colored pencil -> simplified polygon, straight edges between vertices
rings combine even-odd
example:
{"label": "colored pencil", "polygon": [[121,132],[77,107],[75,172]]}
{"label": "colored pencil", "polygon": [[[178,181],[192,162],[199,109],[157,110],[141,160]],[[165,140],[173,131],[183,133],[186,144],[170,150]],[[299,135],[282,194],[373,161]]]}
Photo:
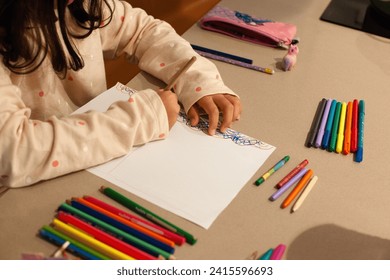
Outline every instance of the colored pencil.
{"label": "colored pencil", "polygon": [[151,221],[156,223],[161,226],[178,234],[185,237],[187,243],[192,245],[196,243],[197,239],[192,235],[180,228],[176,226],[164,219],[150,211],[138,204],[132,201],[128,198],[110,188],[105,187],[101,187],[100,190],[104,194],[118,202],[124,206],[146,218]]}
{"label": "colored pencil", "polygon": [[230,59],[231,59],[243,62],[248,64],[252,64],[253,62],[253,60],[239,56],[230,54],[212,49],[207,48],[192,44],[191,43],[192,48],[196,51],[200,51],[216,55]]}
{"label": "colored pencil", "polygon": [[134,260],[134,258],[115,249],[109,246],[104,243],[99,241],[77,229],[66,224],[59,220],[54,218],[52,222],[52,227],[65,234],[90,247],[103,254],[104,254],[113,259],[124,260]]}
{"label": "colored pencil", "polygon": [[227,63],[237,66],[238,66],[253,70],[272,75],[273,74],[276,72],[274,70],[270,68],[266,68],[247,63],[225,57],[218,55],[206,52],[205,51],[195,50],[198,54],[204,57],[208,58]]}
{"label": "colored pencil", "polygon": [[96,210],[95,210],[81,202],[73,200],[68,202],[74,207],[88,214],[109,224],[130,234],[137,238],[155,246],[170,253],[174,253],[174,248],[166,244],[147,235],[127,225]]}
{"label": "colored pencil", "polygon": [[185,73],[196,60],[196,58],[194,55],[178,72],[174,75],[168,83],[164,90],[170,90],[181,76]]}
{"label": "colored pencil", "polygon": [[158,234],[163,236],[168,239],[173,241],[176,245],[181,245],[185,243],[185,238],[155,224],[144,219],[139,218],[139,217],[122,210],[102,201],[94,197],[90,196],[84,196],[83,198],[87,201],[96,205],[108,211],[121,217],[138,225],[148,229]]}
{"label": "colored pencil", "polygon": [[140,232],[171,247],[175,246],[174,242],[148,229],[121,217],[102,208],[82,198],[73,198],[73,200],[75,200],[92,209],[96,210],[96,211],[118,221],[119,222],[124,224],[134,229],[135,230]]}
{"label": "colored pencil", "polygon": [[169,253],[134,236],[105,222],[90,215],[66,203],[62,203],[58,209],[58,211],[63,211],[71,214],[81,219],[86,221],[99,228],[103,230],[140,249],[154,256],[159,258],[161,256],[167,259],[175,259],[175,257]]}
{"label": "colored pencil", "polygon": [[68,224],[73,226],[90,235],[96,239],[134,258],[140,260],[156,260],[157,258],[119,239],[91,225],[67,213],[61,211],[57,213],[57,218],[61,221]]}
{"label": "colored pencil", "polygon": [[96,251],[66,235],[65,235],[51,227],[45,225],[39,230],[39,234],[41,237],[58,246],[62,245],[64,242],[69,241],[70,245],[66,249],[66,250],[79,257],[83,259],[90,260],[109,260],[110,258]]}

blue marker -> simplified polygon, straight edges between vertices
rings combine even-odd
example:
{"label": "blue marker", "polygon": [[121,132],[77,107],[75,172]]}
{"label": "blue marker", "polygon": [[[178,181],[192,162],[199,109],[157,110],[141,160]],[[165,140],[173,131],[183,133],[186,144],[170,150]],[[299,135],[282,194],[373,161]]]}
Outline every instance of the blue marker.
{"label": "blue marker", "polygon": [[333,100],[331,104],[325,129],[324,135],[322,141],[322,147],[323,149],[327,149],[329,146],[330,138],[332,129],[333,121],[335,113],[337,102],[336,100]]}
{"label": "blue marker", "polygon": [[365,104],[364,100],[360,100],[359,102],[358,117],[358,142],[357,149],[355,157],[355,162],[361,162],[363,159],[363,148],[364,132],[364,128],[365,108]]}

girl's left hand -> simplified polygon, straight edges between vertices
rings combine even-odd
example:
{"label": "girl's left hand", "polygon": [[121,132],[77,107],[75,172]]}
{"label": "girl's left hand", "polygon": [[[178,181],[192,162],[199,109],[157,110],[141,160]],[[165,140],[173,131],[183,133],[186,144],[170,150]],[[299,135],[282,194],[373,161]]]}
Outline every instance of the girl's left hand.
{"label": "girl's left hand", "polygon": [[190,121],[191,125],[195,126],[198,124],[200,111],[202,110],[208,115],[209,121],[209,125],[208,132],[210,135],[214,135],[218,126],[219,118],[220,113],[222,113],[222,122],[220,128],[220,132],[225,132],[228,127],[230,127],[233,122],[239,120],[242,109],[241,103],[239,98],[233,95],[227,94],[216,94],[202,97],[198,102],[189,109],[188,114]]}

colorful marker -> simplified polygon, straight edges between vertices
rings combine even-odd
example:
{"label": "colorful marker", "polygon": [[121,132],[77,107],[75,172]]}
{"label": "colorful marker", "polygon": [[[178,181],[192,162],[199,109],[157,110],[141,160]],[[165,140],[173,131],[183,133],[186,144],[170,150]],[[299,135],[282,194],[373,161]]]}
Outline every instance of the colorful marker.
{"label": "colorful marker", "polygon": [[267,250],[264,254],[259,257],[258,260],[270,260],[272,254],[274,250],[272,247],[271,249]]}
{"label": "colorful marker", "polygon": [[357,151],[358,133],[358,101],[356,98],[353,102],[352,122],[351,135],[351,143],[350,150],[353,154],[354,153]]}
{"label": "colorful marker", "polygon": [[341,109],[342,105],[341,102],[337,102],[335,112],[332,128],[330,143],[328,149],[330,152],[334,152],[336,148],[336,144],[338,135],[338,130],[340,118]]}
{"label": "colorful marker", "polygon": [[305,159],[300,163],[284,177],[276,186],[276,188],[280,188],[288,182],[292,178],[303,168],[309,163],[307,159]]}
{"label": "colorful marker", "polygon": [[323,98],[318,105],[315,116],[313,120],[312,124],[307,137],[306,145],[307,147],[311,147],[315,145],[315,142],[318,131],[323,113],[325,108],[326,103],[326,99],[324,98]]}
{"label": "colorful marker", "polygon": [[285,165],[285,163],[291,158],[288,156],[286,156],[278,162],[270,169],[257,180],[255,181],[255,185],[258,186],[262,183],[275,172],[279,169]]}
{"label": "colorful marker", "polygon": [[291,203],[298,195],[305,186],[312,176],[313,174],[313,172],[310,168],[307,172],[298,183],[295,187],[286,198],[283,202],[281,206],[283,209],[289,206]]}
{"label": "colorful marker", "polygon": [[330,109],[332,103],[332,99],[328,99],[326,103],[324,111],[322,116],[320,125],[316,139],[315,143],[315,147],[318,148],[320,147],[322,142],[325,130],[325,127],[327,122]]}
{"label": "colorful marker", "polygon": [[353,108],[353,102],[348,102],[346,116],[345,128],[344,137],[343,154],[347,155],[350,151],[351,139],[352,118]]}
{"label": "colorful marker", "polygon": [[337,153],[341,153],[342,152],[344,137],[345,122],[346,116],[346,111],[347,105],[344,101],[342,104],[340,116],[340,120],[339,125],[337,142],[336,147],[336,151]]}
{"label": "colorful marker", "polygon": [[278,198],[289,188],[295,183],[303,177],[307,171],[307,170],[308,169],[304,168],[301,170],[290,180],[282,187],[275,192],[269,199],[269,200],[274,201]]}
{"label": "colorful marker", "polygon": [[359,103],[359,111],[358,130],[358,139],[357,150],[354,161],[355,160],[357,162],[361,162],[363,159],[363,147],[364,133],[364,129],[365,109],[365,104],[364,100],[360,100]]}
{"label": "colorful marker", "polygon": [[337,102],[336,100],[333,100],[330,108],[328,118],[325,129],[324,135],[322,141],[322,148],[324,149],[328,149],[331,135],[333,122],[334,117],[336,108]]}
{"label": "colorful marker", "polygon": [[271,254],[270,260],[281,260],[286,249],[286,245],[282,244],[279,244],[273,251],[272,256]]}

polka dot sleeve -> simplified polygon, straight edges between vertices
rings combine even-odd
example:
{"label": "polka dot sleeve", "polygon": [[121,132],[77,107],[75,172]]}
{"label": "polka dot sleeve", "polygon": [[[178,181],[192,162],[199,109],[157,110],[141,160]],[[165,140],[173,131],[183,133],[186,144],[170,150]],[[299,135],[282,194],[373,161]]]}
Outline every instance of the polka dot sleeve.
{"label": "polka dot sleeve", "polygon": [[[220,75],[216,66],[209,60],[200,56],[193,50],[188,42],[178,35],[168,23],[155,19],[139,9],[133,8],[126,2],[113,1],[115,4],[115,13],[110,24],[106,27],[101,29],[102,46],[105,51],[106,55],[115,57],[125,53],[130,61],[138,63],[139,67],[145,71],[167,83],[170,79],[192,56],[197,56],[197,60],[186,73],[174,86],[174,90],[177,94],[186,111],[197,101],[204,96],[214,94],[224,93],[236,95],[230,88],[225,85]],[[114,38],[111,34],[115,34]]]}

